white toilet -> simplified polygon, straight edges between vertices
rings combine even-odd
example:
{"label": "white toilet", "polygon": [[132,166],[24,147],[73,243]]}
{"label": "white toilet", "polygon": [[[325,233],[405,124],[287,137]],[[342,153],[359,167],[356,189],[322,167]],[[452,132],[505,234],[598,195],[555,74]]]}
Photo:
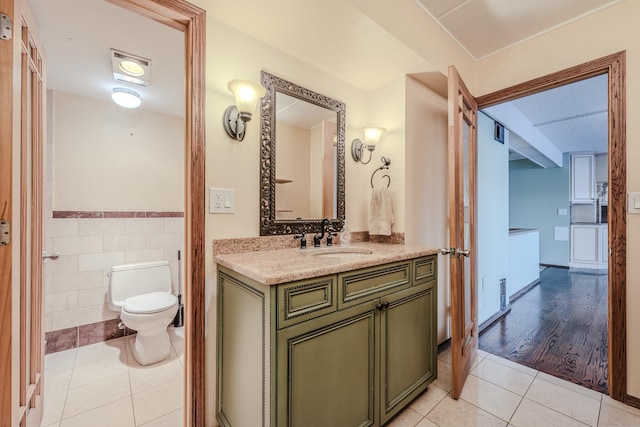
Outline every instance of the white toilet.
{"label": "white toilet", "polygon": [[168,261],[155,261],[151,262],[117,265],[112,267],[109,283],[108,302],[111,310],[120,312],[120,317],[125,326],[136,331],[137,335],[132,347],[135,360],[142,365],[148,365],[164,360],[170,356],[170,344],[167,327],[175,317],[178,307],[178,298],[172,294],[171,274]]}

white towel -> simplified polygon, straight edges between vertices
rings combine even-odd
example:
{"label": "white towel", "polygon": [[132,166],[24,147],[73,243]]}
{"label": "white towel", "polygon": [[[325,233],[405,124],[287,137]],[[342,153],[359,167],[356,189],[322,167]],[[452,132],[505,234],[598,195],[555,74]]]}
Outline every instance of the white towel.
{"label": "white towel", "polygon": [[377,188],[372,190],[369,221],[369,235],[382,235],[391,236],[391,226],[394,222],[394,218],[393,211],[391,194],[387,187]]}

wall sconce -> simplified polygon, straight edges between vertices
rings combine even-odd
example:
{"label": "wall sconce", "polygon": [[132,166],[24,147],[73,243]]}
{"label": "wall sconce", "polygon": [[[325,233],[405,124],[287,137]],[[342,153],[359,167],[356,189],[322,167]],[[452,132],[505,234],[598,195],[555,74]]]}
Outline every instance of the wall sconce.
{"label": "wall sconce", "polygon": [[228,84],[228,88],[235,96],[236,104],[230,106],[225,110],[223,118],[223,126],[228,136],[237,141],[241,141],[245,138],[246,122],[250,121],[258,103],[258,99],[263,97],[266,93],[265,89],[258,83],[248,80],[237,80],[231,80]]}
{"label": "wall sconce", "polygon": [[[385,131],[385,128],[373,127],[363,128],[365,143],[357,138],[352,141],[351,151],[353,159],[357,162],[360,162],[365,165],[371,161],[372,153],[375,149],[375,146],[378,142],[381,136]],[[363,163],[364,149],[368,150],[370,154],[369,160]]]}

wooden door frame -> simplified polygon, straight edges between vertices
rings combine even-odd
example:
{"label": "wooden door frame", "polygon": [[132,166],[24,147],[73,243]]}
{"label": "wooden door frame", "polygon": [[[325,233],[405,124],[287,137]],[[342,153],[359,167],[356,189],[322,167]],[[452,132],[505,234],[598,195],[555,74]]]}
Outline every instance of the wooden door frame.
{"label": "wooden door frame", "polygon": [[637,398],[627,395],[626,319],[626,153],[626,51],[622,51],[516,85],[476,98],[479,109],[505,102],[567,84],[604,74],[608,74],[608,142],[609,216],[608,220],[610,252],[608,290],[609,294],[608,313],[608,376],[610,397],[616,400],[637,405]]}
{"label": "wooden door frame", "polygon": [[185,303],[185,337],[184,427],[204,427],[206,415],[205,410],[205,374],[206,370],[205,351],[205,230],[205,91],[205,48],[206,34],[205,30],[206,16],[205,11],[183,0],[105,0],[183,32],[185,37],[185,215],[185,281],[184,285]]}

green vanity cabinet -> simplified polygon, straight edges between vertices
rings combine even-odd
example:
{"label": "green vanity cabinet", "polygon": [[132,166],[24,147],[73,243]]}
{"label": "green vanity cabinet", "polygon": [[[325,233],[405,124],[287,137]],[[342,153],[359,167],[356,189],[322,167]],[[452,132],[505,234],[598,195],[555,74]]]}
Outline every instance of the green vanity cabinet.
{"label": "green vanity cabinet", "polygon": [[[427,256],[267,287],[224,267],[219,268],[218,293],[218,420],[222,426],[338,427],[382,426],[420,394],[436,377],[436,256]],[[263,389],[263,394],[255,394],[255,387]],[[263,367],[262,375],[256,375],[258,367]],[[248,309],[258,313],[246,313]]]}

